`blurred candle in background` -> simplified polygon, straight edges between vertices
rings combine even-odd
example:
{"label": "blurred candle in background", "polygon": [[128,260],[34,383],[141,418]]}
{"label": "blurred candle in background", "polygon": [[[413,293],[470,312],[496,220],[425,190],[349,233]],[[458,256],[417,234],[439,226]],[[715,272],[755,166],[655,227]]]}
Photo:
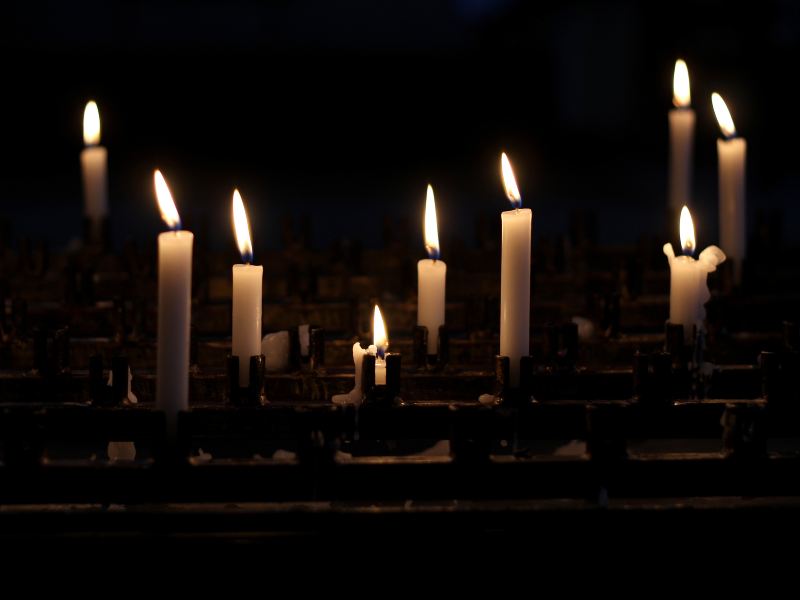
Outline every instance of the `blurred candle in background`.
{"label": "blurred candle in background", "polygon": [[80,155],[84,200],[84,215],[87,220],[90,241],[102,242],[103,230],[103,223],[107,216],[108,212],[107,152],[106,148],[100,145],[100,120],[98,107],[95,101],[89,101],[85,108],[83,120],[83,134],[85,146]]}
{"label": "blurred candle in background", "polygon": [[676,61],[673,80],[673,103],[675,107],[669,111],[670,160],[669,165],[669,204],[670,212],[676,214],[682,205],[691,203],[692,173],[692,165],[696,116],[694,111],[691,107],[690,83],[687,65],[682,59]]}
{"label": "blurred candle in background", "polygon": [[438,353],[439,329],[445,322],[446,264],[439,259],[440,255],[436,210],[432,186],[428,185],[427,190],[424,223],[424,233],[425,247],[429,258],[418,261],[418,308],[417,325],[426,327],[428,331],[427,352],[430,356]]}
{"label": "blurred candle in background", "polygon": [[174,436],[178,412],[188,408],[189,386],[191,290],[193,233],[180,230],[181,221],[170,191],[160,171],[156,170],[154,176],[156,194],[162,218],[171,231],[158,234],[158,298],[156,403],[158,409],[165,412],[169,430]]}
{"label": "blurred candle in background", "polygon": [[742,263],[746,256],[746,203],[745,176],[747,144],[745,139],[738,137],[731,115],[725,102],[718,93],[712,93],[712,103],[723,137],[717,141],[719,186],[719,221],[720,243],[733,263],[734,282],[740,285],[742,277]]}
{"label": "blurred candle in background", "polygon": [[244,388],[249,383],[250,357],[261,355],[262,305],[262,291],[263,267],[250,264],[253,259],[252,242],[246,211],[239,190],[233,190],[232,211],[235,232],[238,246],[244,264],[233,265],[232,272],[232,355],[239,357],[239,385]]}
{"label": "blurred candle in background", "polygon": [[500,341],[500,354],[510,358],[510,378],[512,387],[518,387],[520,379],[520,359],[530,353],[530,290],[532,210],[521,208],[521,198],[511,166],[506,154],[501,154],[501,170],[506,195],[513,208],[501,213],[502,231]]}

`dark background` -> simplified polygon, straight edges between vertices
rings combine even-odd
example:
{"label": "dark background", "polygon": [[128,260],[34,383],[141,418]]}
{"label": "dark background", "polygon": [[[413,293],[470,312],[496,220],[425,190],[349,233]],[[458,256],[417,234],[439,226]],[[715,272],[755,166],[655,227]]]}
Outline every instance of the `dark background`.
{"label": "dark background", "polygon": [[83,107],[90,97],[100,105],[104,144],[109,148],[112,226],[116,241],[131,237],[144,244],[162,230],[152,190],[152,168],[163,169],[187,227],[199,227],[215,247],[233,246],[229,213],[231,188],[239,186],[250,211],[256,246],[281,247],[280,224],[287,215],[311,215],[314,245],[322,248],[339,237],[359,238],[368,246],[379,247],[383,220],[409,222],[412,237],[420,235],[426,183],[436,189],[444,259],[449,239],[474,244],[477,215],[495,219],[507,207],[499,179],[499,153],[506,149],[516,169],[525,205],[534,209],[534,235],[566,231],[571,210],[596,210],[600,242],[632,242],[642,234],[663,232],[666,197],[667,124],[674,60],[680,56],[688,61],[698,125],[694,208],[700,247],[716,242],[716,125],[710,105],[710,92],[719,91],[730,105],[738,131],[748,140],[748,198],[752,228],[764,215],[779,220],[788,241],[800,235],[796,192],[800,178],[795,142],[800,132],[794,89],[800,48],[800,5],[789,1],[761,1],[744,10],[728,2],[578,2],[538,3],[515,0],[258,2],[239,0],[108,2],[27,0],[4,3],[0,29],[2,148],[0,171],[0,213],[10,221],[14,233],[64,244],[81,229],[79,155]]}

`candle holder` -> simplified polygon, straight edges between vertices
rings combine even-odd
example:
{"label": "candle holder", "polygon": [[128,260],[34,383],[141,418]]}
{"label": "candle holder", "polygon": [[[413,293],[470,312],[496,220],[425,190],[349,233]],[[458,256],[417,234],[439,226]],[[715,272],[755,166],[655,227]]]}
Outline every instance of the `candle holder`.
{"label": "candle holder", "polygon": [[265,355],[250,356],[249,382],[247,387],[240,387],[239,382],[239,369],[240,361],[238,356],[229,355],[227,361],[229,392],[229,402],[236,406],[256,406],[269,404],[264,393],[265,371]]}
{"label": "candle holder", "polygon": [[549,324],[545,326],[545,333],[544,340],[545,349],[544,353],[546,362],[549,366],[561,369],[570,370],[574,368],[577,361],[579,336],[578,335],[578,325],[573,322],[567,322],[560,325],[554,324]]}
{"label": "candle holder", "polygon": [[523,406],[530,403],[535,402],[533,395],[533,356],[520,357],[520,383],[518,388],[512,387],[510,381],[510,357],[501,355],[495,355],[495,397],[500,404],[506,406]]}
{"label": "candle holder", "polygon": [[128,381],[129,365],[127,357],[117,356],[112,358],[112,386],[107,385],[104,376],[102,356],[95,355],[89,358],[89,389],[90,399],[95,406],[120,406],[128,400]]}
{"label": "candle holder", "polygon": [[765,422],[765,406],[757,404],[750,404],[728,403],[726,407],[721,420],[723,427],[723,449],[728,457],[742,460],[753,459],[765,456],[767,452],[767,436]]}
{"label": "candle holder", "polygon": [[51,336],[47,329],[36,328],[33,332],[33,369],[45,379],[49,380],[63,376],[69,377],[70,371],[70,358],[69,349],[70,339],[68,326],[54,331]]}
{"label": "candle holder", "polygon": [[375,383],[375,370],[376,356],[366,353],[363,358],[362,369],[362,392],[365,404],[388,406],[400,403],[401,371],[401,361],[402,355],[398,353],[387,353],[385,357],[386,369],[386,385],[379,385]]}
{"label": "candle holder", "polygon": [[317,371],[324,370],[325,360],[325,342],[324,329],[320,327],[311,327],[309,334],[309,364],[312,371]]}
{"label": "candle holder", "polygon": [[426,326],[417,325],[414,329],[413,334],[413,339],[412,360],[415,367],[420,370],[424,369],[439,370],[443,369],[449,361],[450,352],[449,345],[449,332],[446,325],[440,325],[439,332],[437,354],[431,355],[427,353],[428,343],[428,330]]}

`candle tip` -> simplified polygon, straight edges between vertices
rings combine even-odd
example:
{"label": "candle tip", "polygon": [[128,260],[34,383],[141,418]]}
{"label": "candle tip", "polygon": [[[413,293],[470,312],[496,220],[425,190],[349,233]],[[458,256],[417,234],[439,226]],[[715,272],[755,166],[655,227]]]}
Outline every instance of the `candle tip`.
{"label": "candle tip", "polygon": [[521,208],[521,197],[513,171],[509,160],[505,152],[501,152],[501,170],[504,188],[507,198],[511,203],[513,208]]}
{"label": "candle tip", "polygon": [[157,199],[162,218],[169,228],[176,231],[181,229],[181,220],[168,186],[160,170],[156,169],[154,172],[154,181]]}
{"label": "candle tip", "polygon": [[429,183],[427,188],[426,203],[424,223],[424,243],[426,251],[430,259],[437,260],[440,256],[440,250],[438,232],[438,227],[434,195],[432,187]]}

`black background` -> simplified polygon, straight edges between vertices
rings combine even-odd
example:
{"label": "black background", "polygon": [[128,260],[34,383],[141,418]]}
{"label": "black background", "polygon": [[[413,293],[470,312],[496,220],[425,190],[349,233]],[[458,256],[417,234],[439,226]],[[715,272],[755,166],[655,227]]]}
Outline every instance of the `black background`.
{"label": "black background", "polygon": [[310,215],[316,247],[346,236],[379,247],[383,219],[407,221],[413,238],[421,228],[425,186],[430,181],[436,190],[444,259],[449,239],[474,243],[476,215],[494,217],[507,207],[499,181],[499,153],[506,149],[516,169],[525,205],[534,208],[534,235],[565,231],[573,209],[596,210],[601,242],[631,242],[641,234],[662,232],[666,197],[667,118],[674,61],[679,56],[688,60],[697,122],[695,213],[700,247],[716,242],[716,125],[710,105],[710,92],[719,91],[729,103],[738,130],[748,141],[748,199],[752,227],[761,214],[782,216],[783,234],[790,240],[798,236],[796,191],[800,176],[794,144],[800,128],[794,91],[800,45],[800,6],[789,1],[762,1],[744,10],[728,2],[575,2],[541,3],[506,0],[299,2],[221,1],[65,2],[29,0],[4,3],[0,46],[2,131],[0,173],[0,211],[17,234],[64,243],[79,234],[81,225],[79,154],[83,106],[90,97],[100,105],[104,144],[109,148],[112,224],[116,241],[131,237],[145,243],[162,230],[152,191],[152,168],[163,169],[188,228],[199,225],[214,246],[232,245],[230,193],[238,185],[250,210],[256,246],[281,247],[279,223],[288,215]]}

